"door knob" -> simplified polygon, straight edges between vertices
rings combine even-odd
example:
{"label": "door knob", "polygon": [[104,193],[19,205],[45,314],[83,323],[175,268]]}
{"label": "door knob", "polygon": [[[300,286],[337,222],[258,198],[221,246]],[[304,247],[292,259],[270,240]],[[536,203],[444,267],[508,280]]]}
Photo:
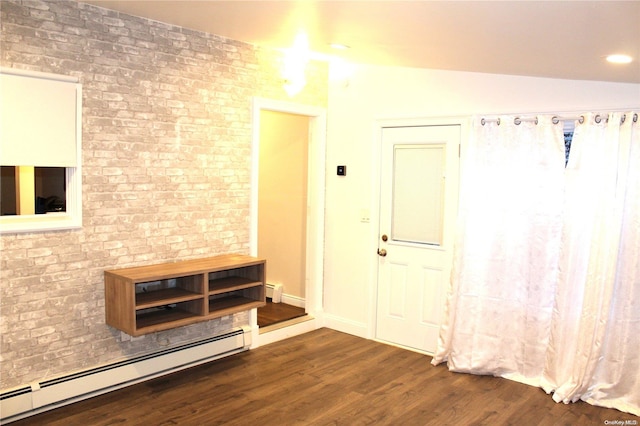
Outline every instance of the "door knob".
{"label": "door knob", "polygon": [[386,249],[378,249],[377,254],[382,257],[384,257],[388,254],[387,253]]}

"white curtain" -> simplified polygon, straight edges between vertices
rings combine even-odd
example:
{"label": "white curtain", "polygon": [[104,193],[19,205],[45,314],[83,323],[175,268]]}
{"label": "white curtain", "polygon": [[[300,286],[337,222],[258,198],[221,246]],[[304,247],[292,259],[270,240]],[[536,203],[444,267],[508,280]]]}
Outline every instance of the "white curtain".
{"label": "white curtain", "polygon": [[585,117],[585,123],[576,127],[566,174],[566,197],[559,281],[549,348],[542,386],[548,392],[554,392],[553,398],[557,401],[570,402],[580,399],[600,405],[640,414],[640,133],[638,124],[633,122],[633,114],[614,113],[599,120],[592,115]]}
{"label": "white curtain", "polygon": [[553,125],[551,117],[538,117],[538,123],[526,121],[516,126],[513,117],[501,117],[501,123],[474,121],[468,146],[462,150],[458,230],[454,258],[454,266],[446,311],[448,320],[443,324],[435,362],[446,360],[453,371],[498,375],[538,386],[545,358],[553,308],[561,232],[564,162],[564,140],[561,125]]}
{"label": "white curtain", "polygon": [[640,407],[640,198],[640,146],[638,124],[633,121],[634,113],[614,113],[598,121],[594,115],[586,115],[583,124],[576,123],[569,163],[565,171],[562,124],[551,124],[551,117],[538,117],[538,124],[527,122],[515,126],[512,117],[503,117],[500,124],[473,122],[471,141],[462,156],[459,223],[454,264],[446,311],[434,364],[446,361],[452,371],[495,375],[542,387],[557,401],[585,401],[638,414]]}

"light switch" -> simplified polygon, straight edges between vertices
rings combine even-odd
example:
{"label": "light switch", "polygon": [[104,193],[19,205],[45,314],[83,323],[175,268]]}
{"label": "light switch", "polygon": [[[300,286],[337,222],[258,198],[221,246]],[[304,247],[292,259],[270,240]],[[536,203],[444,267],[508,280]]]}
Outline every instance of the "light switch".
{"label": "light switch", "polygon": [[363,223],[369,223],[370,221],[370,213],[369,209],[364,208],[360,210],[360,221]]}
{"label": "light switch", "polygon": [[346,176],[346,165],[338,165],[337,168],[337,175],[340,176]]}

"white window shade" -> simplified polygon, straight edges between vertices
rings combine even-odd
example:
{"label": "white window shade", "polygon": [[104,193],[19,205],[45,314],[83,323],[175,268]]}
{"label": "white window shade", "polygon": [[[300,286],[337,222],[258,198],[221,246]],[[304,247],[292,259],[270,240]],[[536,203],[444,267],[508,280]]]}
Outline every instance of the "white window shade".
{"label": "white window shade", "polygon": [[26,75],[7,74],[6,69],[0,72],[0,164],[8,166],[64,167],[78,167],[77,133],[78,84],[73,81],[69,81]]}

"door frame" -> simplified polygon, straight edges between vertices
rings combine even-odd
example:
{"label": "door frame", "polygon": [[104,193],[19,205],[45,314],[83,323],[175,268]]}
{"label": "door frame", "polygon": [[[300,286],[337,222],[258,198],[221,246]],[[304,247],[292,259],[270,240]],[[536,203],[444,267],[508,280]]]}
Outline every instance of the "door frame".
{"label": "door frame", "polygon": [[257,323],[257,309],[252,309],[250,315],[250,326],[252,330],[252,341],[251,348],[277,341],[318,328],[322,325],[323,303],[324,226],[326,157],[326,131],[327,113],[325,108],[290,102],[254,97],[252,101],[252,157],[250,219],[250,237],[249,241],[250,255],[257,256],[258,244],[258,192],[260,129],[260,111],[272,111],[307,116],[309,120],[307,198],[307,213],[305,302],[305,310],[312,319],[308,321],[260,335]]}
{"label": "door frame", "polygon": [[[372,256],[377,256],[376,251],[379,243],[381,186],[382,136],[382,128],[395,127],[436,126],[460,125],[460,149],[463,149],[469,134],[470,116],[444,116],[442,117],[403,118],[389,119],[381,119],[375,120],[373,128],[374,139],[373,144],[374,150],[372,157],[372,205],[371,237],[370,244]],[[379,264],[376,257],[371,263],[370,277],[374,278],[370,280],[370,287],[368,305],[368,311],[367,339],[379,341],[376,336]],[[386,344],[393,344],[386,341],[380,341]],[[454,220],[451,226],[456,226]],[[404,349],[412,349],[403,346]]]}

